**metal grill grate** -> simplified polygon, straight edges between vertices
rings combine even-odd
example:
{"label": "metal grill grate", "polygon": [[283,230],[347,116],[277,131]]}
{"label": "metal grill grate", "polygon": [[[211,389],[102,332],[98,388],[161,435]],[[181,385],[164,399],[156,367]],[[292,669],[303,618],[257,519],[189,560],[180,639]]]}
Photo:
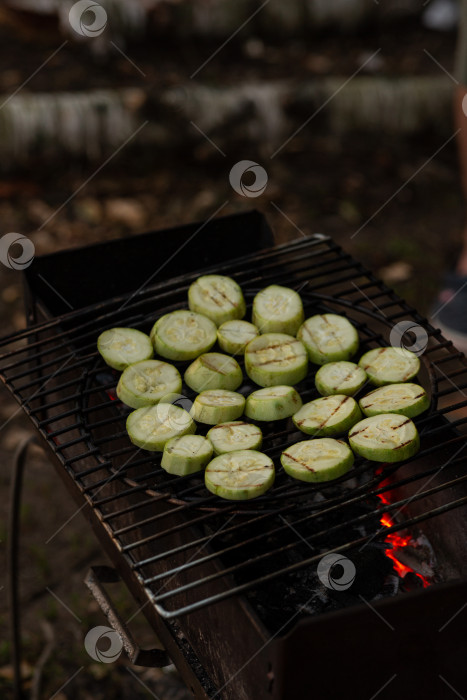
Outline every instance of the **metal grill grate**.
{"label": "metal grill grate", "polygon": [[[124,428],[127,411],[114,396],[118,374],[108,369],[95,350],[98,333],[121,324],[148,331],[159,315],[186,306],[187,288],[201,271],[142,289],[130,297],[118,297],[62,316],[0,340],[0,369],[3,381],[33,421],[88,506],[93,510],[163,617],[169,618],[193,611],[299,569],[315,565],[327,551],[345,552],[466,504],[467,498],[458,487],[467,481],[459,467],[464,463],[466,439],[462,428],[467,422],[467,364],[464,357],[417,313],[327,237],[320,234],[203,270],[232,275],[243,288],[249,308],[256,292],[270,282],[290,286],[301,293],[307,317],[315,313],[332,312],[346,315],[358,329],[362,351],[388,343],[390,330],[398,321],[410,319],[426,328],[429,342],[421,358],[422,368],[419,379],[432,396],[431,410],[415,420],[421,436],[420,454],[404,463],[382,466],[357,458],[353,471],[326,486],[295,482],[284,474],[279,461],[280,451],[301,437],[289,422],[262,425],[264,436],[263,450],[274,459],[278,475],[273,490],[249,503],[228,503],[208,493],[201,476],[171,477],[160,468],[160,455],[145,452],[131,445]],[[376,497],[390,490],[397,494],[400,487],[410,487],[410,495],[381,506]],[[304,402],[316,397],[312,372],[298,388]],[[379,520],[385,511],[398,516],[396,526],[380,529]],[[372,534],[355,535],[359,527],[370,525]],[[302,553],[292,563],[283,556],[290,551]],[[441,492],[444,497],[433,507],[432,497]],[[194,396],[185,386],[186,397]],[[242,391],[253,390],[245,384]]]}

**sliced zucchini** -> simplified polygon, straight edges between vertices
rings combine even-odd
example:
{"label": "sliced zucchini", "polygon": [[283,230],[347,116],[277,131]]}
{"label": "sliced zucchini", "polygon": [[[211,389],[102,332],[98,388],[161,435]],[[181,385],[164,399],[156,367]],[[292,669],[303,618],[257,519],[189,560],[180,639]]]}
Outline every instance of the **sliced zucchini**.
{"label": "sliced zucchini", "polygon": [[237,362],[234,358],[224,354],[218,353],[205,353],[197,358],[187,369],[184,375],[184,381],[191,389],[197,392],[201,392],[208,389],[219,389],[234,390],[238,388],[242,382],[243,378],[241,369]]}
{"label": "sliced zucchini", "polygon": [[209,440],[202,436],[198,435],[187,435],[172,438],[165,444],[161,461],[161,467],[166,471],[171,474],[182,476],[188,475],[203,470],[212,457],[213,452],[213,448]]}
{"label": "sliced zucchini", "polygon": [[233,391],[223,390],[208,390],[200,393],[194,400],[190,413],[195,420],[201,423],[212,425],[235,420],[243,414],[245,403],[245,398],[240,394]]}
{"label": "sliced zucchini", "polygon": [[165,403],[160,403],[153,406],[139,408],[128,415],[126,426],[128,434],[132,443],[143,449],[151,451],[162,451],[168,440],[174,437],[195,433],[196,426],[189,413],[180,407]]}
{"label": "sliced zucchini", "polygon": [[150,339],[146,334],[138,330],[131,328],[123,328],[117,327],[105,331],[99,335],[97,343],[97,348],[107,365],[117,370],[121,371],[131,364],[152,358],[154,353],[154,349]]}
{"label": "sliced zucchini", "polygon": [[223,454],[214,458],[207,466],[205,472],[205,485],[209,491],[223,498],[230,500],[246,500],[262,495],[274,484],[275,472],[273,461],[266,454],[253,450],[240,450]]}
{"label": "sliced zucchini", "polygon": [[253,301],[252,320],[262,334],[267,333],[283,333],[295,336],[304,319],[304,313],[301,298],[297,292],[289,288],[277,285],[271,285],[260,291],[255,297]]}
{"label": "sliced zucchini", "polygon": [[245,368],[248,375],[258,385],[265,387],[280,385],[295,385],[306,377],[308,365],[308,358],[305,348],[301,342],[290,335],[279,333],[269,333],[257,337],[248,344],[245,351]]}
{"label": "sliced zucchini", "polygon": [[164,358],[181,361],[194,359],[203,353],[209,351],[216,341],[217,331],[215,324],[208,318],[198,313],[185,310],[177,310],[163,316],[155,323],[151,332],[151,339],[157,353]]}
{"label": "sliced zucchini", "polygon": [[155,360],[148,360],[131,365],[124,370],[117,385],[116,393],[121,401],[132,408],[137,408],[157,404],[163,397],[172,392],[181,392],[182,382],[180,374],[176,368],[166,362]]}
{"label": "sliced zucchini", "polygon": [[255,325],[246,321],[240,320],[232,320],[224,323],[217,329],[217,337],[220,348],[225,352],[235,355],[238,354],[244,355],[246,345],[254,338],[259,335],[259,331]]}
{"label": "sliced zucchini", "polygon": [[345,474],[350,470],[354,462],[354,456],[347,444],[342,441],[331,438],[318,438],[299,442],[285,449],[281,456],[281,463],[287,474],[296,479],[308,482],[321,482],[333,480]]}
{"label": "sliced zucchini", "polygon": [[371,350],[363,355],[360,359],[358,364],[365,370],[371,383],[377,386],[408,381],[414,378],[417,374],[420,368],[420,362],[417,356],[413,353],[403,348],[390,346]]}
{"label": "sliced zucchini", "polygon": [[212,444],[216,455],[239,450],[257,450],[261,448],[262,440],[262,433],[259,427],[242,421],[232,421],[216,425],[207,432],[207,437]]}
{"label": "sliced zucchini", "polygon": [[209,318],[218,326],[229,320],[240,319],[245,315],[246,307],[242,291],[239,285],[229,277],[214,274],[200,277],[190,286],[188,293],[188,302],[190,310],[200,313]]}
{"label": "sliced zucchini", "polygon": [[271,421],[283,419],[293,415],[302,407],[302,401],[299,394],[293,387],[284,385],[278,385],[261,389],[253,392],[246,398],[245,415],[250,418],[259,421]]}
{"label": "sliced zucchini", "polygon": [[315,384],[318,391],[322,396],[326,396],[336,394],[342,394],[352,396],[360,390],[367,380],[366,372],[360,367],[352,362],[342,361],[332,362],[322,365],[315,375]]}
{"label": "sliced zucchini", "polygon": [[402,415],[392,414],[382,414],[366,418],[355,425],[349,433],[349,442],[352,449],[355,453],[367,459],[379,462],[398,462],[409,458],[418,452],[420,444],[418,432],[412,420]]}
{"label": "sliced zucchini", "polygon": [[410,418],[416,417],[427,409],[430,405],[430,401],[425,391],[421,386],[411,383],[403,383],[399,384],[391,384],[383,386],[374,390],[362,398],[359,402],[360,407],[364,415],[369,417],[384,413],[391,413],[403,415]]}
{"label": "sliced zucchini", "polygon": [[356,401],[351,397],[344,395],[333,395],[316,399],[304,405],[293,417],[293,421],[297,428],[307,434],[319,436],[333,436],[341,434],[348,430],[362,418],[362,414]]}
{"label": "sliced zucchini", "polygon": [[359,346],[358,334],[355,328],[345,317],[334,314],[327,313],[313,316],[307,319],[300,328],[296,337],[301,340],[306,348],[310,359],[314,364],[323,365],[330,362],[350,359],[357,351]]}

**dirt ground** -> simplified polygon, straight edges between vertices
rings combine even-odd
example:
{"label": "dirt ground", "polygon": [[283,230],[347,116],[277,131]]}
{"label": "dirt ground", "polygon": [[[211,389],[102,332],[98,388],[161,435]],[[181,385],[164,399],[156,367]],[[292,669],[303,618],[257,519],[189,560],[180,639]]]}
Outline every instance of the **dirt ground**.
{"label": "dirt ground", "polygon": [[[427,314],[445,268],[452,263],[459,245],[463,213],[454,141],[431,160],[444,141],[431,133],[397,141],[394,136],[357,134],[337,138],[326,129],[325,119],[319,128],[305,128],[277,158],[268,161],[253,149],[241,154],[234,143],[224,159],[208,142],[192,151],[174,153],[172,159],[132,149],[123,152],[93,177],[96,167],[89,164],[36,162],[12,175],[0,175],[0,232],[17,231],[32,237],[38,254],[206,218],[226,201],[223,214],[256,207],[267,216],[280,242],[315,232],[328,233],[422,312]],[[105,562],[91,531],[65,492],[46,457],[36,450],[27,466],[21,515],[21,593],[23,616],[25,672],[29,684],[48,638],[52,649],[43,669],[41,698],[67,699],[137,698],[157,697],[166,700],[188,697],[173,672],[132,668],[121,657],[115,664],[97,664],[86,653],[82,641],[89,628],[106,622],[81,582],[90,564]],[[270,79],[289,75],[290,57],[295,51],[297,72],[351,74],[354,60],[372,42],[365,37],[317,38],[313,47],[301,41],[285,47],[263,46],[262,56],[253,59],[240,41],[211,63],[205,79],[237,81],[240,74]],[[31,426],[4,389],[0,393],[0,556],[0,697],[11,698],[11,668],[4,561],[7,538],[8,493],[13,453],[22,440],[32,434]],[[128,75],[127,61],[93,67],[89,55],[81,62],[72,60],[79,48],[71,47],[49,74],[40,73],[27,89],[45,90],[116,84],[138,84],[138,77]],[[393,72],[434,72],[433,62],[422,63],[421,51],[408,51],[407,46],[426,45],[451,66],[453,36],[421,32],[417,25],[410,25],[404,42],[389,33],[385,39],[386,69]],[[3,27],[0,31],[3,51],[0,60],[0,89],[7,93],[17,88],[48,51],[47,39],[31,45],[31,28],[12,34]],[[167,85],[180,81],[189,65],[201,63],[209,47],[184,47],[177,53],[161,44],[148,62],[143,46],[133,47],[132,58],[149,71],[154,84]],[[24,326],[21,274],[0,266],[0,308],[1,336]],[[261,163],[268,173],[268,187],[259,198],[247,200],[232,191],[227,177],[232,164],[243,157]],[[151,646],[155,641],[142,620],[132,622],[137,637]],[[120,609],[129,617],[136,606],[121,590],[115,595]],[[41,232],[36,229],[82,186]]]}

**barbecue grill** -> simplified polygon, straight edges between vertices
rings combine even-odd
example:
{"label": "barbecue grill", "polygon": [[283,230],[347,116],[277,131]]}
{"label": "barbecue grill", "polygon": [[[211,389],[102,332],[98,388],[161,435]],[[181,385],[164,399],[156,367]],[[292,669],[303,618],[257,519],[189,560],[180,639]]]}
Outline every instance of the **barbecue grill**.
{"label": "barbecue grill", "polygon": [[[426,320],[325,235],[312,235],[275,247],[271,231],[261,214],[251,212],[36,258],[24,274],[28,329],[0,340],[0,375],[33,423],[52,462],[89,522],[116,568],[100,567],[90,572],[86,581],[122,638],[131,659],[137,664],[162,665],[169,662],[162,650],[140,651],[112,605],[104,584],[122,577],[195,697],[245,700],[352,697],[450,698],[467,690],[464,667],[467,578],[466,359]],[[274,459],[278,474],[272,490],[249,502],[227,502],[207,492],[200,474],[175,478],[160,468],[160,456],[132,446],[124,428],[127,409],[115,397],[118,374],[106,366],[95,349],[98,333],[115,326],[131,326],[148,332],[159,315],[186,307],[188,286],[202,273],[229,274],[242,286],[249,310],[255,293],[272,282],[296,288],[304,301],[305,315],[328,312],[346,315],[358,329],[362,352],[388,343],[394,324],[408,320],[426,330],[427,339],[418,380],[431,396],[431,409],[414,420],[421,435],[421,452],[403,463],[380,465],[358,458],[351,472],[328,484],[307,484],[291,480],[280,467],[280,451],[301,437],[289,420],[263,424],[264,451]],[[326,583],[317,574],[318,564],[331,553],[353,563],[355,578],[352,585],[338,589],[341,569]],[[312,372],[297,388],[305,402],[317,396]],[[404,560],[394,556],[401,540],[407,545]],[[184,386],[181,406],[195,398]],[[246,394],[256,388],[246,381],[240,390]]]}

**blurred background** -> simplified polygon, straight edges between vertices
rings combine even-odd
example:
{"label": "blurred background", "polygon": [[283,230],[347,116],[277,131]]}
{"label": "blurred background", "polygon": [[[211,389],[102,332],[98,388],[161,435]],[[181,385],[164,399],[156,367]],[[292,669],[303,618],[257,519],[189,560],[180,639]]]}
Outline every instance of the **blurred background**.
{"label": "blurred background", "polygon": [[[455,1],[422,0],[144,0],[106,0],[74,3],[63,0],[3,0],[0,6],[0,235],[14,231],[32,238],[37,255],[253,208],[265,213],[279,243],[315,232],[327,233],[426,315],[445,269],[451,266],[460,246],[463,210],[452,115],[453,75],[458,9]],[[24,672],[32,698],[158,698],[172,700],[189,698],[174,671],[129,669],[123,657],[115,664],[96,664],[84,651],[83,639],[89,628],[105,621],[81,583],[88,566],[104,560],[89,528],[57,485],[51,466],[38,452],[27,475],[22,520],[22,590],[25,642]],[[0,394],[0,456],[4,465],[0,479],[0,548],[4,557],[10,459],[16,447],[32,430],[6,392]],[[2,335],[25,326],[20,273],[0,265],[0,316]],[[267,187],[255,198],[234,192],[229,181],[229,171],[238,160],[252,160],[267,171]],[[3,564],[0,568],[0,697],[11,697],[11,670]],[[130,616],[135,606],[122,591],[118,603]],[[136,617],[137,636],[144,640],[144,622]]]}

